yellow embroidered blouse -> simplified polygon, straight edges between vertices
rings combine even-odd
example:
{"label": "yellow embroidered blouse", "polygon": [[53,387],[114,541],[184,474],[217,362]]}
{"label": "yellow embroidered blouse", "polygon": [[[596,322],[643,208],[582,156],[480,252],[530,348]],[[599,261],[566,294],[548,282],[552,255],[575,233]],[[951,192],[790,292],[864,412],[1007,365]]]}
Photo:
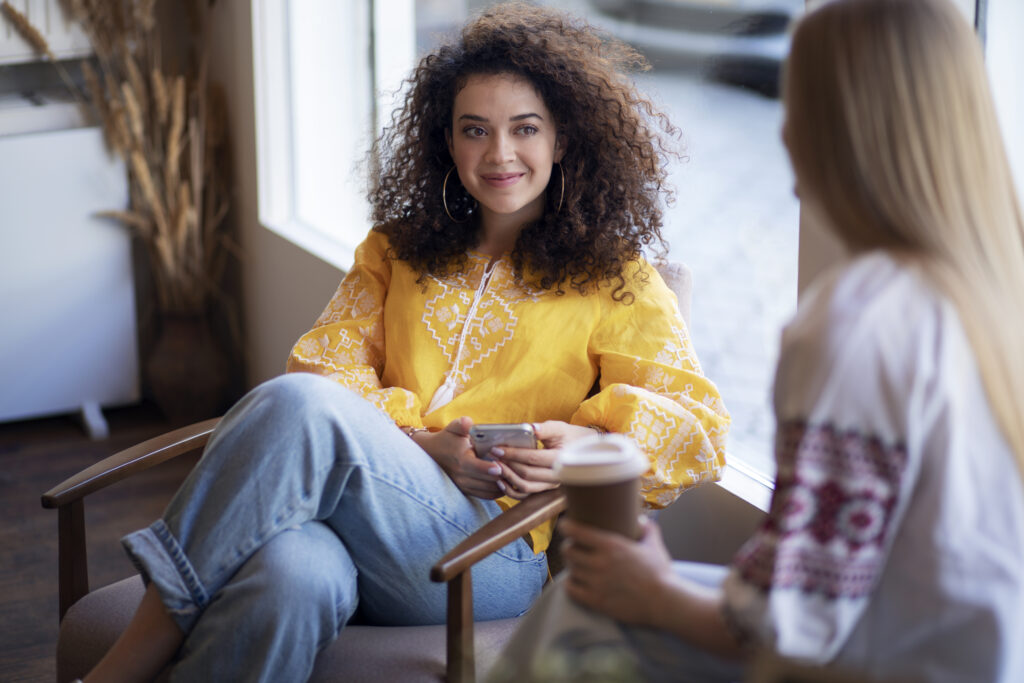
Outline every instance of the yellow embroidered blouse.
{"label": "yellow embroidered blouse", "polygon": [[[665,507],[690,485],[720,478],[729,418],[716,387],[702,373],[672,293],[654,269],[644,262],[650,282],[629,286],[636,299],[628,305],[612,300],[610,286],[584,296],[569,288],[562,296],[517,282],[506,256],[491,264],[488,256],[470,251],[466,272],[440,278],[428,276],[418,285],[419,274],[404,262],[387,258],[388,238],[374,230],[356,250],[355,263],[311,331],[300,337],[289,357],[287,371],[306,371],[328,376],[369,399],[400,425],[440,429],[464,414],[478,423],[536,422],[553,419],[630,435],[647,454],[652,464],[641,485],[648,506]],[[544,551],[550,540],[550,523],[530,532],[534,551]],[[586,398],[599,373],[601,391]],[[497,500],[504,509],[516,503],[508,497]]]}

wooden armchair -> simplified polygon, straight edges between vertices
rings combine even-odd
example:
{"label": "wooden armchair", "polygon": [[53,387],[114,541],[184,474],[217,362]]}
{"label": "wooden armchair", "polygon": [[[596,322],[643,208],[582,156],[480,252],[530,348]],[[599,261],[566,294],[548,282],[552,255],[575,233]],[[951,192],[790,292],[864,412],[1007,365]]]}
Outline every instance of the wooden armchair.
{"label": "wooden armchair", "polygon": [[[319,655],[312,680],[378,680],[438,681],[444,675],[451,683],[475,680],[477,648],[486,654],[480,668],[487,667],[515,626],[516,619],[481,622],[475,639],[470,567],[565,508],[564,493],[556,490],[533,496],[487,524],[441,558],[431,569],[431,580],[448,583],[447,625],[406,627],[347,626],[339,639]],[[83,675],[101,658],[127,624],[143,592],[141,579],[135,576],[95,591],[89,591],[84,518],[84,497],[139,472],[186,453],[204,447],[219,419],[212,419],[172,431],[115,454],[69,478],[43,495],[42,506],[58,510],[60,632],[57,650],[57,681],[66,681]]]}
{"label": "wooden armchair", "polygon": [[[445,555],[431,568],[431,580],[447,583],[448,600],[446,625],[397,627],[350,625],[318,656],[311,681],[426,681],[473,682],[477,672],[486,672],[513,631],[517,619],[473,622],[471,566],[565,509],[565,498],[560,489],[534,495],[486,524]],[[98,662],[128,624],[145,590],[138,575],[89,592],[84,516],[84,497],[152,466],[204,447],[220,418],[216,418],[181,428],[119,452],[78,473],[43,494],[42,507],[58,509],[59,557],[59,608],[61,623],[57,648],[57,678],[60,683],[82,676]],[[681,314],[688,325],[693,277],[685,264],[670,262],[658,268],[667,284],[676,293]]]}

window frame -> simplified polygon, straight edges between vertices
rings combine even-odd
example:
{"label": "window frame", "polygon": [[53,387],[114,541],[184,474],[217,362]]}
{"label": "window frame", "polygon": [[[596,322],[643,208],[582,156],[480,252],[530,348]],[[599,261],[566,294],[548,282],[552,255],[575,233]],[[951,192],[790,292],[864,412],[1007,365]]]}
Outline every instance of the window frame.
{"label": "window frame", "polygon": [[[369,207],[354,179],[347,176],[341,191],[347,194],[344,219],[328,225],[309,219],[295,189],[296,137],[293,124],[295,118],[290,97],[294,84],[290,46],[290,3],[279,0],[252,0],[252,26],[258,217],[261,225],[335,267],[345,270],[352,266],[355,249],[370,229]],[[370,130],[377,131],[396,105],[403,77],[411,70],[415,57],[414,0],[363,0],[343,6],[354,19],[351,30],[369,32],[370,91],[351,93],[368,107],[371,113]],[[360,153],[338,160],[339,168],[352,169],[362,161]],[[364,130],[366,122],[353,118],[339,121],[338,125]],[[338,78],[345,79],[346,69],[335,70]]]}

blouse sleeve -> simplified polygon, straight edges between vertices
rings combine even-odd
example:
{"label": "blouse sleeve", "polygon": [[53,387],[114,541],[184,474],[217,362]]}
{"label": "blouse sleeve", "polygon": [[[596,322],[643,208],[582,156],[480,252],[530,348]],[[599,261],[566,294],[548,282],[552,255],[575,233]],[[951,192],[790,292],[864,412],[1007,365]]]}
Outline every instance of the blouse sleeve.
{"label": "blouse sleeve", "polygon": [[741,641],[767,646],[784,655],[823,664],[834,658],[853,633],[882,574],[914,477],[901,431],[907,403],[903,396],[914,383],[912,366],[877,338],[877,330],[892,329],[876,319],[839,330],[836,322],[821,315],[807,318],[785,334],[775,381],[775,408],[778,420],[775,449],[778,470],[769,514],[734,558],[724,588],[723,615]]}
{"label": "blouse sleeve", "polygon": [[287,365],[287,372],[310,372],[328,377],[361,395],[387,413],[398,425],[422,427],[419,399],[414,393],[400,387],[383,387],[381,381],[385,358],[384,306],[391,277],[391,270],[385,237],[372,233],[356,250],[355,263],[310,331],[303,335],[293,347]]}
{"label": "blouse sleeve", "polygon": [[650,281],[639,291],[631,305],[609,300],[604,306],[601,322],[590,340],[590,351],[599,361],[601,390],[582,404],[570,421],[574,424],[597,427],[632,437],[649,458],[652,467],[642,480],[642,492],[648,505],[653,508],[665,507],[676,499],[683,489],[705,481],[718,480],[725,463],[726,437],[730,419],[716,386],[704,376],[692,347],[674,296],[651,268]]}

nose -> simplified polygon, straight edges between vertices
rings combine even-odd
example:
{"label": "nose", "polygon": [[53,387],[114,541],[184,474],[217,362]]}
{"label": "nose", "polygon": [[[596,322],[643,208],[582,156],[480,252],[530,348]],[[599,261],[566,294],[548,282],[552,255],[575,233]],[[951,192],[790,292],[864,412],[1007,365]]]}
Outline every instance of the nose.
{"label": "nose", "polygon": [[514,146],[509,136],[499,133],[491,137],[487,151],[486,162],[493,164],[498,165],[510,162],[515,160],[515,153]]}

